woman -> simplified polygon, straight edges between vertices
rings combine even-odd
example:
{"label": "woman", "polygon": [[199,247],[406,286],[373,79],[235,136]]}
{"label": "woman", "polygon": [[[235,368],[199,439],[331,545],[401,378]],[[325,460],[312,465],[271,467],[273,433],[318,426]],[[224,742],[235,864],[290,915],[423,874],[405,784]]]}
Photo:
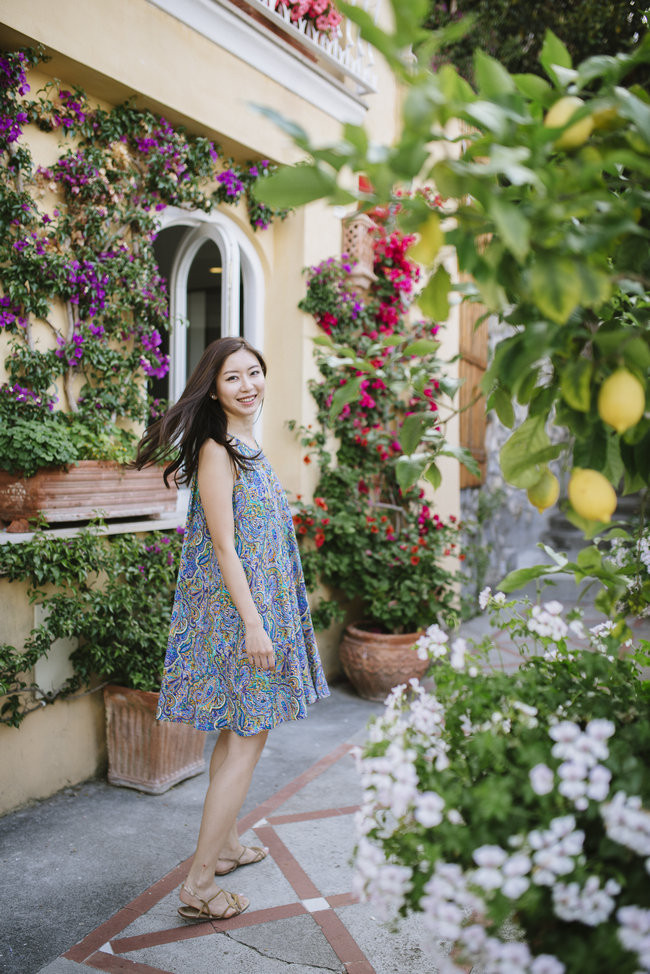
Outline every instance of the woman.
{"label": "woman", "polygon": [[145,432],[135,464],[138,468],[166,459],[165,484],[170,475],[192,488],[157,718],[187,723],[203,730],[221,729],[210,763],[210,777],[196,849],[186,881],[181,885],[179,914],[186,920],[227,919],[244,911],[250,903],[245,897],[219,889],[214,878],[266,857],[267,848],[241,846],[235,823],[269,730],[282,721],[306,717],[306,705],[329,693],[318,656],[290,510],[280,484],[254,438],[253,423],[264,398],[266,368],[262,355],[240,337],[220,338],[207,347],[178,402]]}

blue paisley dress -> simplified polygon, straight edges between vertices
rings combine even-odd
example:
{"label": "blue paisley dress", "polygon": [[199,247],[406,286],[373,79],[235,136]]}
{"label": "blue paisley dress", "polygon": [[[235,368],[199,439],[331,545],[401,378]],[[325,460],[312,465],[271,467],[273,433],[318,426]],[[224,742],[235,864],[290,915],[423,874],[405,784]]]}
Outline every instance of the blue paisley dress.
{"label": "blue paisley dress", "polygon": [[[244,651],[244,625],[223,581],[213,548],[195,477],[193,482],[157,715],[158,719],[186,723],[204,731],[228,727],[241,736],[250,736],[288,720],[307,717],[306,705],[329,695],[315,640],[291,513],[284,492],[266,457],[261,452],[247,470],[237,472],[233,492],[235,547],[244,568],[251,593],[276,653],[276,671],[262,671],[251,664]],[[252,458],[258,451],[236,439],[237,450]]]}

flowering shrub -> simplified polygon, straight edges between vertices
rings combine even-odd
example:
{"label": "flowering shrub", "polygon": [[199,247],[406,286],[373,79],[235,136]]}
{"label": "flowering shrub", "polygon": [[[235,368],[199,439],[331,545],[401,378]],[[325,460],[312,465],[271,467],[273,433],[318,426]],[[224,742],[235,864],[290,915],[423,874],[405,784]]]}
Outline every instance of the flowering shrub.
{"label": "flowering shrub", "polygon": [[[374,284],[363,303],[349,287],[350,262],[345,256],[338,260],[332,258],[309,270],[306,296],[300,308],[312,314],[324,333],[316,339],[320,380],[310,387],[318,408],[318,429],[301,429],[306,462],[318,461],[320,475],[314,505],[299,505],[295,519],[298,538],[309,542],[303,556],[309,584],[319,580],[343,593],[348,601],[359,597],[364,620],[392,632],[416,631],[433,618],[453,618],[455,569],[449,559],[462,556],[457,547],[458,527],[453,518],[445,524],[416,482],[423,471],[435,487],[441,482],[434,458],[447,452],[472,462],[463,451],[454,450],[445,440],[444,423],[453,410],[439,405],[442,396],[452,397],[458,384],[446,376],[438,355],[437,325],[428,320],[405,322],[419,280],[419,269],[406,253],[414,238],[379,227],[375,234]],[[315,615],[320,626],[332,620],[332,603],[323,603]],[[328,432],[336,436],[336,457],[329,452]]]}
{"label": "flowering shrub", "polygon": [[[236,203],[245,196],[253,229],[264,229],[278,213],[253,199],[252,188],[271,168],[268,162],[241,164],[219,158],[218,148],[206,137],[192,136],[158,116],[127,103],[107,111],[90,104],[81,88],[70,91],[53,82],[30,99],[26,71],[37,59],[33,53],[18,50],[0,56],[0,230],[0,327],[9,338],[6,393],[13,397],[17,417],[23,416],[22,404],[39,402],[44,408],[38,422],[57,436],[55,408],[75,414],[77,427],[84,427],[89,453],[78,458],[100,458],[91,446],[98,428],[116,430],[118,420],[141,422],[148,416],[147,381],[166,376],[170,365],[161,338],[168,325],[168,305],[165,282],[158,272],[153,246],[157,231],[156,214],[169,205],[209,211],[217,203]],[[58,134],[64,150],[49,167],[36,167],[21,133],[28,123]],[[0,465],[6,469],[21,469],[22,453],[3,450]],[[34,340],[33,321],[45,323],[50,341]],[[62,311],[63,325],[52,323],[52,309]],[[121,451],[125,434],[115,434]]]}
{"label": "flowering shrub", "polygon": [[[158,690],[165,652],[183,533],[182,527],[172,532],[148,532],[142,536],[120,535],[105,538],[96,525],[82,530],[74,538],[57,538],[38,532],[30,542],[0,545],[0,576],[30,582],[30,595],[47,609],[45,621],[28,635],[23,648],[0,643],[0,694],[3,698],[0,721],[17,727],[29,711],[69,694],[98,678],[142,690]],[[50,693],[27,681],[26,674],[59,638],[79,638],[79,647],[70,656],[75,674],[66,684]],[[46,583],[56,586],[54,594],[45,595],[40,589]]]}
{"label": "flowering shrub", "polygon": [[556,600],[522,609],[486,588],[480,599],[521,652],[521,664],[515,673],[489,669],[485,655],[499,652],[487,639],[471,652],[462,637],[452,641],[436,624],[419,640],[418,653],[435,661],[435,690],[417,683],[396,687],[387,698],[385,713],[373,722],[358,760],[364,789],[356,863],[356,889],[385,920],[413,910],[421,913],[434,945],[445,944],[453,959],[440,958],[441,970],[460,971],[460,964],[478,964],[486,974],[568,974],[616,970],[624,974],[650,970],[650,683],[641,680],[638,666],[649,662],[647,641],[643,652],[623,643],[610,622],[586,632],[578,609],[566,614]]}
{"label": "flowering shrub", "polygon": [[331,37],[337,34],[342,17],[331,0],[277,0],[275,9],[281,11],[284,7],[290,11],[290,19],[295,22],[304,20],[313,25],[317,31]]}

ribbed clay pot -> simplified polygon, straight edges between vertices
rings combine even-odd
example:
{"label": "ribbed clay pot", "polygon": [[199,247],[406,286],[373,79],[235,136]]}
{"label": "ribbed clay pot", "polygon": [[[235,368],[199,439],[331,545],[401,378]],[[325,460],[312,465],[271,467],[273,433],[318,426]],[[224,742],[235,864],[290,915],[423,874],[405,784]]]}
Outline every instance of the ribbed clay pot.
{"label": "ribbed clay pot", "polygon": [[108,767],[108,780],[111,784],[135,789],[150,794],[161,794],[179,782],[203,772],[205,765],[204,756],[205,733],[187,724],[155,720],[159,693],[116,686],[105,686],[104,693],[107,727]]}
{"label": "ribbed clay pot", "polygon": [[421,633],[391,634],[370,631],[363,622],[345,628],[339,649],[339,656],[344,672],[360,696],[368,700],[383,701],[392,688],[413,678],[422,678],[428,669],[429,661],[420,659],[413,647]]}

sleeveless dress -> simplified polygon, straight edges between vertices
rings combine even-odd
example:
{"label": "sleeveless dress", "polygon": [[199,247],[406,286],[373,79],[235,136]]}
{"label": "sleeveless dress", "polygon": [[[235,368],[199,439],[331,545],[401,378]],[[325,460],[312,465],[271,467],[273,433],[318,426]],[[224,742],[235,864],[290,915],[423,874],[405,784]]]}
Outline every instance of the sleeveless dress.
{"label": "sleeveless dress", "polygon": [[[157,714],[158,719],[186,723],[205,731],[228,727],[241,736],[250,736],[288,720],[307,717],[306,705],[329,695],[316,645],[291,512],[284,492],[266,457],[261,452],[248,469],[237,471],[233,492],[235,547],[244,568],[251,593],[276,653],[276,669],[272,672],[255,668],[244,652],[244,626],[222,578],[212,544],[195,476],[193,481]],[[258,451],[232,436],[241,454],[253,458]]]}

